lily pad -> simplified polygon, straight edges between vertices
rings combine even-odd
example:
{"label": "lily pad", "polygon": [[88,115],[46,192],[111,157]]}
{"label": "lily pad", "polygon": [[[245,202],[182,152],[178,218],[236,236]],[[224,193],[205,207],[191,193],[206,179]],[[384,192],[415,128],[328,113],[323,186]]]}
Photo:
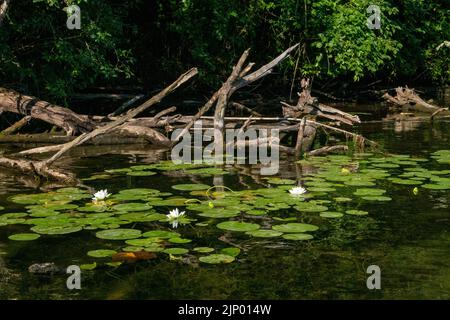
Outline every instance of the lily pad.
{"label": "lily pad", "polygon": [[343,216],[343,214],[339,212],[324,212],[320,213],[320,216],[324,218],[339,218]]}
{"label": "lily pad", "polygon": [[179,237],[180,235],[179,233],[170,231],[158,230],[152,230],[154,231],[149,231],[144,233],[142,236],[148,238],[152,237],[153,238],[159,238],[163,239],[168,238]]}
{"label": "lily pad", "polygon": [[209,253],[214,251],[214,248],[208,247],[197,247],[192,250],[200,253]]}
{"label": "lily pad", "polygon": [[225,264],[233,262],[236,259],[233,257],[228,255],[222,254],[212,254],[210,255],[204,256],[199,258],[199,261],[209,264],[220,264],[224,263]]}
{"label": "lily pad", "polygon": [[18,233],[20,234],[15,234],[8,237],[8,239],[16,241],[31,241],[40,238],[40,235],[35,233]]}
{"label": "lily pad", "polygon": [[132,171],[127,173],[128,176],[151,176],[156,174],[156,172],[148,171]]}
{"label": "lily pad", "polygon": [[216,226],[220,229],[231,231],[242,232],[252,231],[256,230],[260,228],[260,225],[252,223],[241,222],[235,221],[228,221],[217,224],[219,225]]}
{"label": "lily pad", "polygon": [[277,237],[283,234],[283,233],[278,231],[272,230],[253,230],[255,231],[250,231],[246,232],[246,234],[254,237],[268,238]]}
{"label": "lily pad", "polygon": [[117,252],[113,250],[103,249],[100,249],[96,250],[92,250],[87,252],[87,255],[93,257],[98,258],[102,258],[109,257],[116,253]]}
{"label": "lily pad", "polygon": [[233,247],[227,247],[229,248],[224,248],[219,251],[223,254],[228,255],[234,257],[238,256],[240,254],[241,250],[239,248]]}
{"label": "lily pad", "polygon": [[140,230],[132,229],[113,229],[109,230],[106,230],[100,231],[96,233],[96,236],[101,239],[112,240],[124,240],[133,239],[137,238],[141,236],[141,232]]}
{"label": "lily pad", "polygon": [[148,210],[152,208],[150,205],[143,203],[126,203],[124,204],[119,204],[114,206],[113,209],[119,211],[129,212],[144,211]]}
{"label": "lily pad", "polygon": [[85,271],[94,270],[97,266],[97,265],[95,262],[91,264],[82,264],[80,265],[80,269]]}
{"label": "lily pad", "polygon": [[185,254],[189,252],[190,251],[184,248],[169,248],[162,251],[165,253],[175,255],[180,255]]}
{"label": "lily pad", "polygon": [[44,225],[38,225],[31,228],[31,230],[35,232],[40,234],[57,235],[61,235],[65,234],[74,233],[82,230],[82,226],[78,226],[60,225],[62,226],[56,225],[51,226],[53,225],[48,226]]}
{"label": "lily pad", "polygon": [[282,237],[285,239],[290,240],[301,241],[310,240],[314,238],[312,235],[303,233],[297,233],[293,234],[284,234]]}
{"label": "lily pad", "polygon": [[314,225],[301,223],[288,223],[286,224],[276,225],[272,227],[272,229],[280,232],[287,233],[302,233],[307,232],[314,231],[318,230],[318,227]]}
{"label": "lily pad", "polygon": [[203,184],[180,184],[176,185],[173,185],[172,188],[176,190],[185,191],[201,190],[205,190],[210,188],[210,186]]}
{"label": "lily pad", "polygon": [[189,243],[193,241],[189,239],[186,239],[178,237],[173,237],[175,238],[169,238],[168,241],[172,243],[182,244],[187,243]]}
{"label": "lily pad", "polygon": [[359,210],[348,210],[344,213],[351,215],[357,215],[359,216],[368,215],[368,212],[367,211]]}

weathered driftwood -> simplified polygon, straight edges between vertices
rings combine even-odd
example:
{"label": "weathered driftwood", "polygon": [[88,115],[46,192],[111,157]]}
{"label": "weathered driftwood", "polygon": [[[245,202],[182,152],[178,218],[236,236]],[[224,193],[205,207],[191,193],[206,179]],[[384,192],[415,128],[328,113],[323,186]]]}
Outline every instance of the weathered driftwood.
{"label": "weathered driftwood", "polygon": [[435,106],[426,102],[415,93],[413,89],[409,89],[408,87],[397,87],[396,90],[396,96],[394,97],[387,93],[383,94],[383,98],[395,106],[394,110],[398,109],[402,112],[412,112],[431,113],[432,117],[439,116],[450,116],[450,110],[443,108]]}
{"label": "weathered driftwood", "polygon": [[0,132],[0,137],[6,135],[10,135],[18,131],[30,121],[31,117],[32,116],[26,116],[24,117],[9,127]]}
{"label": "weathered driftwood", "polygon": [[58,151],[51,157],[42,161],[18,160],[4,157],[0,158],[0,165],[15,169],[19,169],[25,172],[41,176],[70,182],[74,180],[74,176],[65,174],[57,170],[54,170],[50,168],[54,163],[57,160],[72,148],[90,140],[98,136],[111,131],[117,128],[136,116],[162,100],[166,96],[175,90],[198,73],[197,69],[193,68],[181,76],[173,83],[138,107],[130,110],[124,115],[119,117],[115,120],[96,129],[90,132],[82,134],[72,141],[61,145],[51,146],[53,148],[58,147]]}
{"label": "weathered driftwood", "polygon": [[335,108],[319,103],[318,99],[311,96],[311,83],[309,79],[301,79],[301,88],[302,90],[299,94],[297,105],[293,106],[285,102],[281,102],[283,114],[286,117],[300,118],[306,115],[316,116],[342,122],[352,126],[355,123],[360,123],[360,120],[358,116],[352,115]]}
{"label": "weathered driftwood", "polygon": [[[249,63],[243,70],[242,67],[248,55],[248,50],[245,51],[234,68],[232,73],[228,79],[217,92],[216,91],[208,101],[197,113],[179,134],[173,139],[173,144],[176,144],[192,127],[197,120],[201,117],[217,102],[217,104],[221,110],[215,112],[216,125],[219,129],[221,124],[220,118],[223,117],[225,108],[223,102],[227,100],[235,91],[252,83],[271,73],[273,68],[289,56],[289,55],[298,45],[298,43],[285,51],[273,60],[250,74],[247,74],[253,66],[255,64]],[[218,101],[222,94],[222,101]],[[237,77],[235,73],[238,73]],[[229,86],[231,82],[231,88]]]}
{"label": "weathered driftwood", "polygon": [[32,118],[41,120],[61,128],[69,135],[75,135],[79,133],[89,132],[95,128],[95,124],[90,120],[88,116],[80,115],[66,108],[48,103],[31,96],[23,95],[15,91],[2,88],[0,88],[0,112],[9,112],[31,117]]}
{"label": "weathered driftwood", "polygon": [[333,146],[327,146],[314,150],[311,151],[306,154],[309,156],[318,156],[326,154],[340,152],[344,152],[348,151],[348,146],[344,145],[335,145]]}

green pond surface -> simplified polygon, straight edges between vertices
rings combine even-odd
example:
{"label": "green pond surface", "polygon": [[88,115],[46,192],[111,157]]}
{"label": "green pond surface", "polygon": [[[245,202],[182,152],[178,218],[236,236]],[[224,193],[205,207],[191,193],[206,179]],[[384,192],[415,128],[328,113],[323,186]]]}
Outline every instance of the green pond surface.
{"label": "green pond surface", "polygon": [[[120,153],[116,152],[121,146],[101,147],[103,155],[96,155],[95,147],[87,147],[84,156],[76,155],[60,163],[77,174],[85,185],[74,188],[47,185],[45,190],[34,188],[34,180],[0,169],[0,298],[5,299],[450,299],[450,122],[441,121],[436,123],[404,122],[373,122],[362,124],[358,130],[371,139],[379,142],[384,153],[370,151],[310,158],[297,162],[288,158],[281,159],[279,174],[275,177],[259,176],[259,167],[241,165],[216,167],[172,164],[167,153],[150,149],[126,148]],[[81,290],[67,290],[67,273],[41,276],[27,272],[30,264],[50,262],[64,270],[71,265],[81,266]],[[381,290],[368,290],[366,268],[376,264],[381,270]],[[92,193],[106,188],[111,195],[103,201],[91,202]],[[169,219],[165,216],[176,208],[185,214],[177,219]],[[288,190],[300,185],[308,192],[293,196]]]}

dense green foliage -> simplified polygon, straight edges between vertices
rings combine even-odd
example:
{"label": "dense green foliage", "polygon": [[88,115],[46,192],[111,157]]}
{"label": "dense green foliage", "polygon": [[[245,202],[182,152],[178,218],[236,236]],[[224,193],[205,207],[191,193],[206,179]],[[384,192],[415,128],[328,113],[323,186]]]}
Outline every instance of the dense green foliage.
{"label": "dense green foliage", "polygon": [[[351,81],[372,81],[380,78],[384,82],[398,80],[408,82],[414,79],[432,81],[436,84],[448,83],[450,77],[449,48],[436,49],[444,40],[450,40],[450,9],[442,1],[412,0],[302,0],[161,0],[155,1],[135,0],[126,2],[93,0],[75,0],[66,2],[79,4],[82,14],[82,26],[80,30],[66,29],[67,14],[62,9],[67,5],[58,0],[36,0],[32,2],[13,2],[0,31],[0,83],[5,86],[22,86],[32,93],[62,98],[74,91],[95,85],[121,83],[134,76],[146,85],[151,86],[173,78],[174,74],[194,65],[200,68],[202,84],[213,86],[222,81],[243,50],[252,47],[252,61],[265,62],[294,43],[300,42],[301,46],[294,56],[281,67],[282,76],[277,80],[291,80],[293,76],[313,76],[324,81],[335,78]],[[381,8],[381,30],[368,29],[366,22],[370,14],[366,10],[373,3]]]}

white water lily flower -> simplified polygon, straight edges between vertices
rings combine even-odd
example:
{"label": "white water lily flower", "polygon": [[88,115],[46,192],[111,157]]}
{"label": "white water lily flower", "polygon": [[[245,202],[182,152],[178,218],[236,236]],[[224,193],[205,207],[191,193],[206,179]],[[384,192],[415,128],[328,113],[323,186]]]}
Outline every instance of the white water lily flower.
{"label": "white water lily flower", "polygon": [[99,201],[100,201],[104,200],[110,196],[111,194],[107,192],[107,189],[106,189],[98,191],[94,194],[92,199],[94,202]]}
{"label": "white water lily flower", "polygon": [[300,195],[305,193],[308,191],[305,188],[301,187],[295,187],[289,190],[289,191],[291,195]]}
{"label": "white water lily flower", "polygon": [[183,216],[184,216],[185,212],[186,211],[179,212],[178,208],[175,209],[168,212],[170,213],[166,215],[173,228],[177,228],[178,226],[178,219]]}
{"label": "white water lily flower", "polygon": [[166,215],[169,220],[170,221],[178,219],[183,216],[184,216],[185,212],[186,211],[179,212],[178,208],[175,209],[168,212],[170,213],[167,215]]}

